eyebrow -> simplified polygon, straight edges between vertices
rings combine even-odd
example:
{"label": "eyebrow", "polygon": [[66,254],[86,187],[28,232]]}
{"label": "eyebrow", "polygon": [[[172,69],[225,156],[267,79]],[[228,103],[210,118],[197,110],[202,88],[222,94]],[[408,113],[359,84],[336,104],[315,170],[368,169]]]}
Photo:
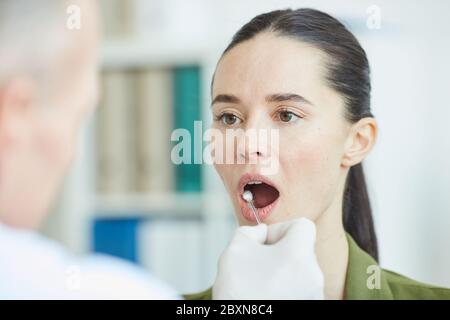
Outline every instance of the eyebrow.
{"label": "eyebrow", "polygon": [[266,101],[269,102],[274,102],[293,101],[303,103],[313,106],[313,105],[314,104],[304,97],[298,94],[292,93],[276,93],[278,94],[273,94],[266,97]]}
{"label": "eyebrow", "polygon": [[[298,94],[292,93],[277,93],[266,96],[265,100],[270,103],[270,102],[274,102],[293,101],[307,104],[313,106],[313,103],[304,97]],[[239,98],[233,95],[227,94],[219,94],[212,100],[211,106],[218,103],[237,103],[241,102]]]}
{"label": "eyebrow", "polygon": [[240,99],[233,95],[225,94],[218,94],[213,100],[211,104],[211,106],[218,103],[239,103],[240,101]]}

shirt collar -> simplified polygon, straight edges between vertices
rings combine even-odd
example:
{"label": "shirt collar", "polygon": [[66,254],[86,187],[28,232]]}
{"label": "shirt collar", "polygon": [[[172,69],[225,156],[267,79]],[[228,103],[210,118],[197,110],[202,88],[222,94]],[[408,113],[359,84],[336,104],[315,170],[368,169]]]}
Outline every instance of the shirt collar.
{"label": "shirt collar", "polygon": [[[388,300],[394,298],[385,274],[376,261],[368,254],[358,246],[351,236],[347,232],[347,240],[349,248],[349,258],[346,276],[345,293],[345,300],[362,300],[383,299]],[[374,280],[379,276],[379,281]]]}

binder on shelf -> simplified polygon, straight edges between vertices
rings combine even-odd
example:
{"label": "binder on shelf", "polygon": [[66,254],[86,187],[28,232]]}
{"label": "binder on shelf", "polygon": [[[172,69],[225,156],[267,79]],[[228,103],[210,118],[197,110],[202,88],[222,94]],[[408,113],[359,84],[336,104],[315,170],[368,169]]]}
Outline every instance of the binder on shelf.
{"label": "binder on shelf", "polygon": [[202,187],[201,164],[194,164],[195,157],[202,159],[201,149],[195,148],[196,143],[202,143],[202,141],[198,141],[194,143],[194,121],[201,120],[200,91],[200,68],[197,66],[182,66],[174,68],[174,116],[175,118],[174,125],[176,129],[183,128],[190,132],[191,140],[190,156],[191,164],[180,164],[175,167],[176,177],[176,191],[185,192],[196,192],[201,191]]}
{"label": "binder on shelf", "polygon": [[170,136],[173,125],[173,97],[172,74],[170,69],[146,69],[137,71],[136,76],[137,77],[136,96],[138,97],[136,122],[137,140],[137,182],[138,192],[148,193],[149,192],[169,192],[173,190],[174,186],[174,167],[171,161],[170,154],[171,149]]}
{"label": "binder on shelf", "polygon": [[139,220],[135,218],[119,219],[95,219],[93,226],[93,252],[107,254],[127,260],[135,263],[139,263],[138,252],[139,251],[137,233]]}
{"label": "binder on shelf", "polygon": [[114,0],[101,0],[100,5],[102,13],[102,27],[105,38],[117,38],[131,36],[133,32],[133,5],[132,1]]}
{"label": "binder on shelf", "polygon": [[135,77],[133,71],[121,70],[108,70],[103,73],[102,80],[103,95],[100,107],[98,111],[97,140],[98,164],[97,162],[98,182],[98,191],[105,194],[118,193],[122,194],[133,192],[136,186],[135,146],[135,106],[136,102],[135,87]]}

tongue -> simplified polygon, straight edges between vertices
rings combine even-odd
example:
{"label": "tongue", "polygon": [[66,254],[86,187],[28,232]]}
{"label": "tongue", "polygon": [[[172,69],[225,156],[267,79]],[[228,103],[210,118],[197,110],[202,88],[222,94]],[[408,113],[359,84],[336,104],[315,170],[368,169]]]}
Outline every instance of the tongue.
{"label": "tongue", "polygon": [[254,204],[256,208],[262,208],[270,204],[275,201],[278,197],[279,196],[279,192],[274,188],[264,183],[260,184],[256,184],[250,185],[250,187],[249,188],[253,195],[254,200]]}

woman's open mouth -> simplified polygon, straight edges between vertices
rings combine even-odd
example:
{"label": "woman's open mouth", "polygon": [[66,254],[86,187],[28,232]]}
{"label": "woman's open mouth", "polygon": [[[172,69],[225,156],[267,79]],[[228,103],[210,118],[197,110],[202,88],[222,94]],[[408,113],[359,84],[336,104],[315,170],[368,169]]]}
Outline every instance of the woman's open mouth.
{"label": "woman's open mouth", "polygon": [[238,184],[238,199],[243,216],[248,220],[253,222],[257,221],[252,210],[248,205],[248,204],[242,197],[244,191],[250,191],[253,196],[253,203],[256,209],[258,215],[261,221],[267,218],[272,211],[276,204],[280,194],[278,190],[272,182],[267,177],[257,174],[253,174],[247,173],[242,176]]}

